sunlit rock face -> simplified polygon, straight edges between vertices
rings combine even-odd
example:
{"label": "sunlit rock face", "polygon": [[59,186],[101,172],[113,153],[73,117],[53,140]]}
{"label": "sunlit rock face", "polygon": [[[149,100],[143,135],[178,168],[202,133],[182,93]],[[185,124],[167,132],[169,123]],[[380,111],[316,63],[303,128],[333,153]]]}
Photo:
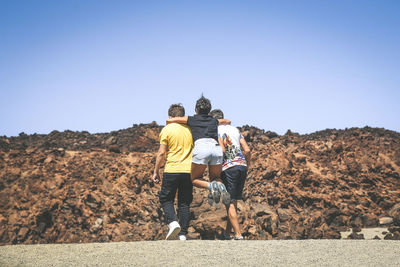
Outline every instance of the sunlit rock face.
{"label": "sunlit rock face", "polygon": [[[93,134],[86,132],[54,131],[47,135],[27,135],[22,133],[17,137],[0,137],[0,244],[14,244],[127,241],[165,239],[167,228],[158,200],[159,184],[153,184],[150,180],[158,147],[158,135],[162,127],[153,123],[136,125],[130,128],[109,133]],[[400,133],[376,128],[355,128],[343,130],[326,130],[307,135],[301,135],[288,131],[284,136],[245,125],[241,130],[251,149],[253,158],[244,191],[244,201],[238,204],[243,235],[248,239],[306,239],[341,238],[340,232],[352,230],[351,238],[364,238],[359,229],[378,227],[382,224],[389,230],[382,238],[400,239]],[[215,239],[222,238],[226,220],[225,208],[221,206],[210,206],[207,201],[207,191],[195,189],[188,239]]]}

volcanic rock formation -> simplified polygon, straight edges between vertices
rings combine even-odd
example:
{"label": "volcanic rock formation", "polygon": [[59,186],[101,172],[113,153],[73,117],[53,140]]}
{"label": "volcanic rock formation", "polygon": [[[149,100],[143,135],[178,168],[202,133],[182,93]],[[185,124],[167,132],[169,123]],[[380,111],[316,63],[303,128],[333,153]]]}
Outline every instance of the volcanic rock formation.
{"label": "volcanic rock formation", "polygon": [[[151,178],[158,146],[158,135],[162,127],[154,123],[137,125],[130,128],[109,133],[93,134],[86,132],[54,131],[47,135],[21,133],[18,137],[0,137],[0,244],[17,244],[126,241],[164,239],[167,229],[158,200],[159,184],[153,184]],[[347,238],[363,238],[358,232],[364,227],[374,227],[386,222],[389,229],[385,239],[400,239],[400,134],[389,130],[368,127],[342,130],[326,130],[307,135],[300,135],[289,131],[282,136],[252,127],[245,126],[240,129],[251,147],[253,158],[244,191],[244,201],[239,203],[240,217],[244,236],[248,239],[305,239],[340,238],[340,232],[353,228],[353,233]],[[221,238],[226,221],[226,212],[222,206],[209,206],[206,200],[207,191],[195,189],[189,238],[208,239]]]}

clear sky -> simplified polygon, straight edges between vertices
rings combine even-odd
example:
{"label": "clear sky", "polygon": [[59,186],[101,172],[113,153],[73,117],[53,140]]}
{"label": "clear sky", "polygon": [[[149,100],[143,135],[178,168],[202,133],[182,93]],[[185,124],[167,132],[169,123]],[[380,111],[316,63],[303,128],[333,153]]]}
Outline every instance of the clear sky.
{"label": "clear sky", "polygon": [[369,0],[355,1],[350,0],[236,1],[126,1],[72,0],[40,1],[0,0],[0,135],[14,136],[24,132],[28,134],[67,130],[97,132],[107,132],[130,127],[134,124],[155,122],[164,125],[170,103],[181,103],[185,106],[187,115],[193,115],[195,102],[202,93],[211,100],[213,107],[222,109],[234,125],[241,126],[246,124],[283,134],[289,129],[303,134],[330,128],[363,127],[367,125],[400,131],[400,1]]}

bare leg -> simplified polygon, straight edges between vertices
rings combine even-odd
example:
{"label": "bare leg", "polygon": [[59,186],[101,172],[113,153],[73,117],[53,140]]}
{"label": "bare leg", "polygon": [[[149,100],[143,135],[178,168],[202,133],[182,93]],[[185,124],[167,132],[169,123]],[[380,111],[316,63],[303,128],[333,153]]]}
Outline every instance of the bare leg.
{"label": "bare leg", "polygon": [[209,171],[210,181],[218,180],[216,181],[221,182],[221,178],[220,180],[222,169],[222,164],[218,165],[209,165]]}
{"label": "bare leg", "polygon": [[193,185],[200,188],[204,188],[208,189],[209,182],[208,182],[203,179],[203,175],[207,165],[198,164],[192,163],[191,172],[191,178]]}
{"label": "bare leg", "polygon": [[229,206],[228,215],[230,223],[234,231],[235,238],[241,236],[238,219],[237,212],[237,201],[233,201]]}
{"label": "bare leg", "polygon": [[227,217],[228,217],[226,226],[225,231],[225,236],[230,236],[232,228],[232,224],[230,223],[229,214],[229,210],[230,204],[229,206],[225,206],[226,208],[227,213]]}

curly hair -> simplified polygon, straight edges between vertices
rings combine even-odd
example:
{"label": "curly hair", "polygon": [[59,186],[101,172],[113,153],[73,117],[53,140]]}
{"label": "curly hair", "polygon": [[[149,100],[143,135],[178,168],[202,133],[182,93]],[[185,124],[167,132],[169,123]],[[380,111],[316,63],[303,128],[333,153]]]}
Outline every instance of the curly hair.
{"label": "curly hair", "polygon": [[195,107],[199,115],[200,114],[209,114],[209,113],[211,110],[211,104],[210,100],[206,98],[202,95],[197,101]]}

